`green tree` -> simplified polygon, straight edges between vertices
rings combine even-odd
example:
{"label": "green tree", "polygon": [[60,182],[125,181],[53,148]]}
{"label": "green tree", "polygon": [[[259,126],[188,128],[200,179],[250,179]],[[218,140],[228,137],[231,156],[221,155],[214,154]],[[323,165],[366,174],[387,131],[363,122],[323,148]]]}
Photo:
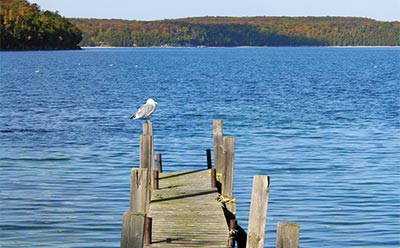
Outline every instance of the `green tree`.
{"label": "green tree", "polygon": [[41,11],[38,5],[34,4],[30,4],[24,0],[0,0],[0,30],[1,34],[0,45],[1,50],[20,50],[43,49],[75,49],[80,48],[76,45],[82,40],[82,32],[76,27],[67,19],[60,16],[57,12],[45,11]]}

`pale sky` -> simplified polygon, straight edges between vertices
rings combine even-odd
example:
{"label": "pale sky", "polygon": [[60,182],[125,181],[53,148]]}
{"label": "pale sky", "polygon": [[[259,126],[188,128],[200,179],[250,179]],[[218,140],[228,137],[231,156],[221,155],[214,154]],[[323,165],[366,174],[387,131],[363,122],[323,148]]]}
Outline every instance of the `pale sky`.
{"label": "pale sky", "polygon": [[112,18],[134,20],[154,20],[171,19],[187,17],[214,16],[342,16],[365,17],[385,21],[389,21],[400,20],[400,0],[203,0],[199,1],[181,0],[29,0],[29,2],[38,4],[44,10],[58,11],[62,16],[69,17],[94,18]]}

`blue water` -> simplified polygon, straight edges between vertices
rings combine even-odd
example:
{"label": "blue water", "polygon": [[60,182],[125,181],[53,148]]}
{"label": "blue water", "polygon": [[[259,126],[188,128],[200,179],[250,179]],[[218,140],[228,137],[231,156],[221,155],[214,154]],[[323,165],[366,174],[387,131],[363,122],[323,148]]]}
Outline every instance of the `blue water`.
{"label": "blue water", "polygon": [[212,119],[223,119],[225,136],[236,136],[234,195],[237,199],[237,212],[239,223],[246,230],[253,175],[267,175],[271,176],[271,185],[265,246],[274,247],[277,221],[298,222],[301,227],[301,247],[400,247],[400,69],[400,50],[396,48],[209,48],[205,49],[89,49],[81,51],[0,52],[1,71],[0,112],[0,194],[1,200],[0,247],[119,247],[123,211],[129,207],[129,180],[131,167],[138,167],[141,122],[129,120],[130,115],[150,96],[158,102],[158,108],[153,116],[156,153],[162,153],[164,169],[170,171],[200,169],[206,166],[205,150],[212,147]]}

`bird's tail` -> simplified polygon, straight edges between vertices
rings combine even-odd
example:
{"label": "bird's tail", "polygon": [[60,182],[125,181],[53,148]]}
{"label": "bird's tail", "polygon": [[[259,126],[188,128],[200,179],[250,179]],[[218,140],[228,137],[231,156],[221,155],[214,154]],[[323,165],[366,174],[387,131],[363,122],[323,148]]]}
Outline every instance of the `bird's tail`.
{"label": "bird's tail", "polygon": [[129,118],[132,119],[136,119],[136,117],[137,116],[133,115]]}

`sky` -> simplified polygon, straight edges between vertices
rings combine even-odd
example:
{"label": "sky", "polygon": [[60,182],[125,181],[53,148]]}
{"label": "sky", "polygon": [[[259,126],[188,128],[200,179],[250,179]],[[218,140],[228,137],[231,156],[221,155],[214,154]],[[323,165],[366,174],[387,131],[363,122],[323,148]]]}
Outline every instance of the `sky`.
{"label": "sky", "polygon": [[58,11],[60,15],[67,17],[120,19],[137,20],[153,20],[172,19],[188,17],[213,16],[341,16],[364,17],[370,18],[382,21],[400,21],[400,0],[203,0],[199,1],[181,0],[28,0],[29,2],[38,4],[42,10]]}

